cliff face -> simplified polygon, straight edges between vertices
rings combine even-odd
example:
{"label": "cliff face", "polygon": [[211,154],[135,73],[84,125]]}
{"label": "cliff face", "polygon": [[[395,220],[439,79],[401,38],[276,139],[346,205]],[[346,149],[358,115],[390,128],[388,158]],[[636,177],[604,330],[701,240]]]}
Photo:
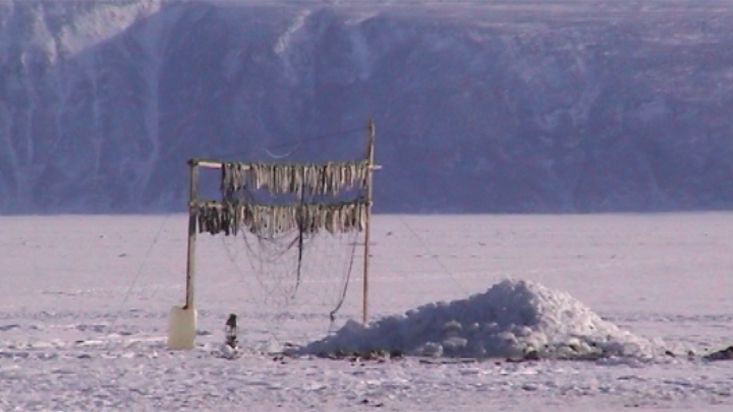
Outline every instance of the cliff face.
{"label": "cliff face", "polygon": [[648,1],[637,4],[598,1],[465,3],[445,5],[416,2],[365,6],[363,2],[214,2],[117,1],[112,3],[15,1],[0,3],[0,212],[86,212],[184,210],[187,184],[185,160],[190,157],[259,160],[290,153],[295,160],[362,157],[367,117],[374,116],[377,126],[377,161],[384,166],[375,180],[378,211],[518,211],[531,212],[730,208],[733,204],[733,8],[728,2]]}

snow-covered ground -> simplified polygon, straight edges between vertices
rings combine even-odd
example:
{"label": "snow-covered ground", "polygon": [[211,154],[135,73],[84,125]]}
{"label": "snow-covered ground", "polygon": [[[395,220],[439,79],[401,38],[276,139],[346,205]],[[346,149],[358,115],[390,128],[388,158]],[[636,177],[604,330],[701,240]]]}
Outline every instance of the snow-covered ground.
{"label": "snow-covered ground", "polygon": [[[196,349],[172,352],[165,347],[168,311],[183,300],[186,239],[186,216],[60,216],[0,217],[0,274],[0,410],[348,410],[617,410],[627,407],[639,409],[728,410],[732,407],[733,362],[708,362],[685,354],[690,350],[699,355],[733,344],[733,254],[733,213],[693,213],[649,215],[518,216],[375,216],[370,281],[370,320],[424,307],[399,321],[407,323],[427,309],[451,306],[426,304],[480,296],[542,298],[565,310],[569,322],[580,313],[596,327],[625,330],[632,336],[678,355],[612,356],[590,361],[549,360],[510,362],[503,358],[410,357],[384,360],[326,359],[309,356],[291,358],[274,355],[287,343],[303,345],[322,339],[351,319],[360,319],[361,277],[353,277],[346,303],[332,326],[327,318],[342,277],[326,273],[305,278],[295,302],[285,303],[272,293],[263,293],[236,245],[208,235],[198,238],[196,298],[200,316]],[[219,357],[225,319],[230,312],[239,314],[242,356],[234,360]],[[511,286],[525,285],[521,295],[510,295]]]}

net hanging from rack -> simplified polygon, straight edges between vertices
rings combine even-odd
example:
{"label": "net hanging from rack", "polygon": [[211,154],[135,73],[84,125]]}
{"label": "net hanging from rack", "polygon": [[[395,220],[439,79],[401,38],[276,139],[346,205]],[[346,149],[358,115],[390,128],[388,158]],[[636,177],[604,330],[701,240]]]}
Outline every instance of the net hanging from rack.
{"label": "net hanging from rack", "polygon": [[[296,316],[295,305],[305,312],[328,310],[331,321],[344,303],[354,265],[358,234],[364,230],[368,205],[365,195],[369,165],[367,161],[354,161],[317,164],[259,163],[223,163],[221,169],[221,201],[199,202],[196,206],[197,231],[225,235],[223,242],[230,260],[241,270],[254,274],[254,285],[249,282],[248,288],[253,286],[262,292],[259,296],[263,303],[274,305],[290,316]],[[239,246],[232,239],[241,239]]]}

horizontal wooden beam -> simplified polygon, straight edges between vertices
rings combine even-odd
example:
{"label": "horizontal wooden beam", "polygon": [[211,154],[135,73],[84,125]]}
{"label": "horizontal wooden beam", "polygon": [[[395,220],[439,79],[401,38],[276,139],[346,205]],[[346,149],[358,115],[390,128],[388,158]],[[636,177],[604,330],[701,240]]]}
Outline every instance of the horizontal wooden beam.
{"label": "horizontal wooden beam", "polygon": [[[309,206],[338,207],[352,205],[360,205],[369,206],[368,201],[361,199],[357,199],[350,201],[342,201],[328,202],[324,201],[316,202],[307,202],[300,204],[275,204],[250,202],[252,203],[242,202],[238,204],[244,205],[267,208],[283,208],[288,207],[297,208],[303,206]],[[207,200],[203,199],[198,199],[194,200],[190,200],[188,205],[190,209],[196,209],[208,207],[226,207],[227,202],[220,200],[211,199]]]}
{"label": "horizontal wooden beam", "polygon": [[[193,166],[199,166],[205,168],[220,169],[225,162],[215,160],[197,159],[190,159],[189,164]],[[379,165],[373,165],[369,168],[372,170],[381,170],[383,166]],[[246,165],[244,163],[245,167],[246,169]]]}
{"label": "horizontal wooden beam", "polygon": [[213,168],[217,169],[221,168],[224,162],[214,160],[198,159],[190,159],[189,164],[206,168]]}

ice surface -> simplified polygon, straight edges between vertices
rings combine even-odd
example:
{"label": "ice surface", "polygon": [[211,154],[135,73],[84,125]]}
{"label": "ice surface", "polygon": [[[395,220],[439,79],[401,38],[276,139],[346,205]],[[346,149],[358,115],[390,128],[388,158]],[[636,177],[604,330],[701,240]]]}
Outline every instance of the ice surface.
{"label": "ice surface", "polygon": [[[234,267],[220,238],[202,235],[197,241],[197,305],[200,316],[195,350],[170,352],[165,345],[169,309],[183,302],[187,216],[0,216],[0,410],[322,410],[451,411],[510,410],[615,411],[632,407],[636,410],[731,410],[733,373],[729,362],[706,362],[699,356],[687,359],[687,349],[700,355],[730,346],[733,323],[733,256],[733,213],[698,213],[694,214],[549,216],[374,216],[370,287],[370,319],[374,321],[429,304],[431,315],[439,311],[429,303],[485,296],[488,287],[495,284],[492,295],[510,308],[536,309],[545,325],[527,322],[549,337],[561,340],[564,333],[588,332],[583,325],[612,328],[612,323],[636,336],[661,341],[676,357],[613,357],[590,361],[547,360],[515,363],[499,358],[476,360],[414,357],[385,361],[336,361],[313,356],[284,358],[277,354],[289,343],[304,345],[328,335],[330,306],[303,294],[303,302],[282,306],[267,298],[245,263]],[[357,276],[333,327],[341,328],[349,319],[361,319],[361,276]],[[224,324],[231,312],[239,315],[241,357],[223,354]],[[300,291],[313,294],[342,280],[326,273],[303,280]],[[549,326],[557,308],[570,308],[570,314],[588,321],[571,320],[554,332]],[[435,339],[442,346],[461,347],[465,334],[448,341]],[[455,332],[463,317],[446,319],[442,326]],[[519,312],[504,317],[519,325],[523,320]],[[501,283],[510,275],[524,280]]]}
{"label": "ice surface", "polygon": [[474,357],[478,358],[493,357],[523,358],[533,352],[541,358],[568,359],[595,359],[612,356],[646,358],[663,352],[648,341],[620,329],[612,323],[603,320],[589,308],[566,293],[549,289],[535,282],[504,280],[483,293],[460,300],[427,304],[402,316],[392,316],[381,319],[366,327],[351,320],[334,335],[310,344],[303,349],[304,353],[325,354],[382,351],[428,356]]}

